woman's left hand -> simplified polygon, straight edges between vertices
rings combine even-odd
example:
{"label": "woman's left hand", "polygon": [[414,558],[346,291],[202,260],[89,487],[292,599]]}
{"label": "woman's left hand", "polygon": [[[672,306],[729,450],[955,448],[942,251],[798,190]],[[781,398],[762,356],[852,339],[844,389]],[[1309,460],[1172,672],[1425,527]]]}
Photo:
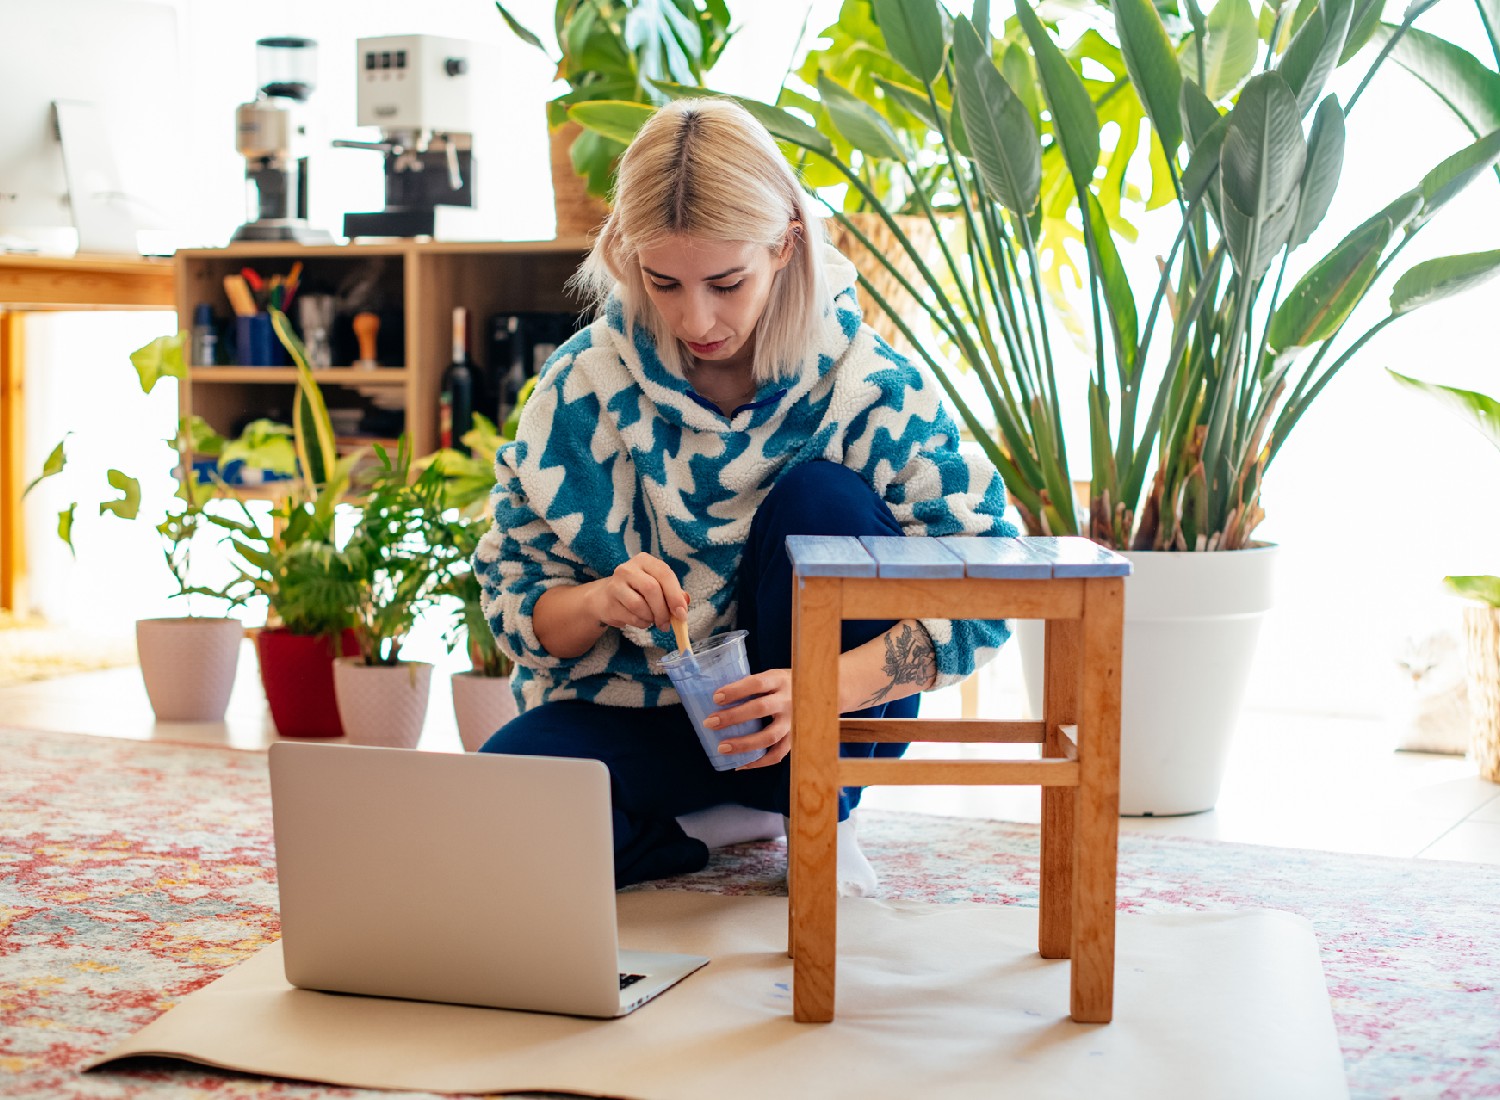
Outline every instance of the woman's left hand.
{"label": "woman's left hand", "polygon": [[738,723],[766,718],[770,720],[761,731],[724,741],[720,746],[721,753],[738,753],[766,747],[765,755],[735,770],[747,770],[775,765],[785,759],[790,750],[792,699],[792,675],[790,669],[774,669],[746,677],[720,688],[714,695],[714,701],[722,708],[707,719],[705,724],[711,728],[722,729]]}

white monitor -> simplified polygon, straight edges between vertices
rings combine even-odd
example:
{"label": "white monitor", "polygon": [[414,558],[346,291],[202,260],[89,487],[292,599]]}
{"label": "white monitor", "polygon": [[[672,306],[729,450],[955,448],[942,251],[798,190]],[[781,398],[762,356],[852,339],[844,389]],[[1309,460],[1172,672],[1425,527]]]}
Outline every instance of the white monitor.
{"label": "white monitor", "polygon": [[[0,250],[31,246],[47,252],[73,252],[79,243],[53,107],[55,101],[96,104],[99,127],[82,127],[83,157],[74,159],[75,176],[87,181],[84,201],[133,221],[144,252],[169,249],[175,210],[179,209],[185,120],[176,10],[168,4],[128,0],[0,0],[0,26],[13,27],[0,68]],[[100,166],[114,165],[113,180]]]}

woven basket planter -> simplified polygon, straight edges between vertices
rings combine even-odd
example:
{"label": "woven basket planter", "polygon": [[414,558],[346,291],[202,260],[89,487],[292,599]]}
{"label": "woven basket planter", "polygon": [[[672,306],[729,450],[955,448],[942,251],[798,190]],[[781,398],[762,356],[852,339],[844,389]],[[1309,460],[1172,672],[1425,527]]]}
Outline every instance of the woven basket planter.
{"label": "woven basket planter", "polygon": [[607,205],[587,192],[585,180],[574,172],[570,155],[571,146],[583,129],[579,124],[570,120],[549,133],[550,147],[550,162],[556,218],[556,238],[588,237],[596,231],[609,213]]}
{"label": "woven basket planter", "polygon": [[[880,263],[849,229],[831,217],[826,223],[833,246],[849,259],[880,295],[895,308],[919,337],[927,331],[926,312],[903,288],[895,276]],[[913,286],[921,289],[926,285],[911,258],[881,217],[875,213],[856,213],[847,216],[857,229],[888,258]],[[932,224],[923,216],[895,215],[895,222],[920,253],[929,270],[939,275],[945,268]],[[888,315],[860,287],[858,291],[865,321],[892,347],[905,353],[913,349]]]}
{"label": "woven basket planter", "polygon": [[1500,608],[1478,604],[1468,604],[1463,608],[1469,698],[1473,724],[1471,750],[1481,778],[1491,782],[1500,782]]}

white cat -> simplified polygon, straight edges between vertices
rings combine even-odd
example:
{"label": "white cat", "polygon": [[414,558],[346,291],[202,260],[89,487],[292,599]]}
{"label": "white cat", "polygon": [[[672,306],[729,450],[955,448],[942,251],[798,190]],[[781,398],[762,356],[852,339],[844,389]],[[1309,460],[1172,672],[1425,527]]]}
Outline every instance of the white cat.
{"label": "white cat", "polygon": [[1395,701],[1389,720],[1393,728],[1396,750],[1461,755],[1468,751],[1471,734],[1471,720],[1462,647],[1455,632],[1441,630],[1403,638],[1395,658],[1400,674],[1395,692]]}

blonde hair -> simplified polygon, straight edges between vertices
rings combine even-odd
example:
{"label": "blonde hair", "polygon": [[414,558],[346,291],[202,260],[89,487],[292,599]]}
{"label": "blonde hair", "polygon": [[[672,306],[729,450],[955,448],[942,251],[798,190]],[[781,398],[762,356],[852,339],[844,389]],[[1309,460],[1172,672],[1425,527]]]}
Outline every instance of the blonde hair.
{"label": "blonde hair", "polygon": [[627,335],[640,325],[653,335],[658,355],[668,369],[685,378],[689,358],[648,296],[637,254],[670,236],[683,235],[719,242],[752,241],[779,257],[791,234],[793,251],[789,262],[775,274],[772,290],[755,330],[753,377],[757,383],[792,376],[813,345],[814,332],[825,307],[827,289],[817,246],[824,236],[821,222],[813,216],[810,201],[768,131],[742,106],[725,98],[696,98],[669,102],[648,119],[620,160],[614,188],[612,211],[570,285],[601,310],[612,293],[619,294]]}

